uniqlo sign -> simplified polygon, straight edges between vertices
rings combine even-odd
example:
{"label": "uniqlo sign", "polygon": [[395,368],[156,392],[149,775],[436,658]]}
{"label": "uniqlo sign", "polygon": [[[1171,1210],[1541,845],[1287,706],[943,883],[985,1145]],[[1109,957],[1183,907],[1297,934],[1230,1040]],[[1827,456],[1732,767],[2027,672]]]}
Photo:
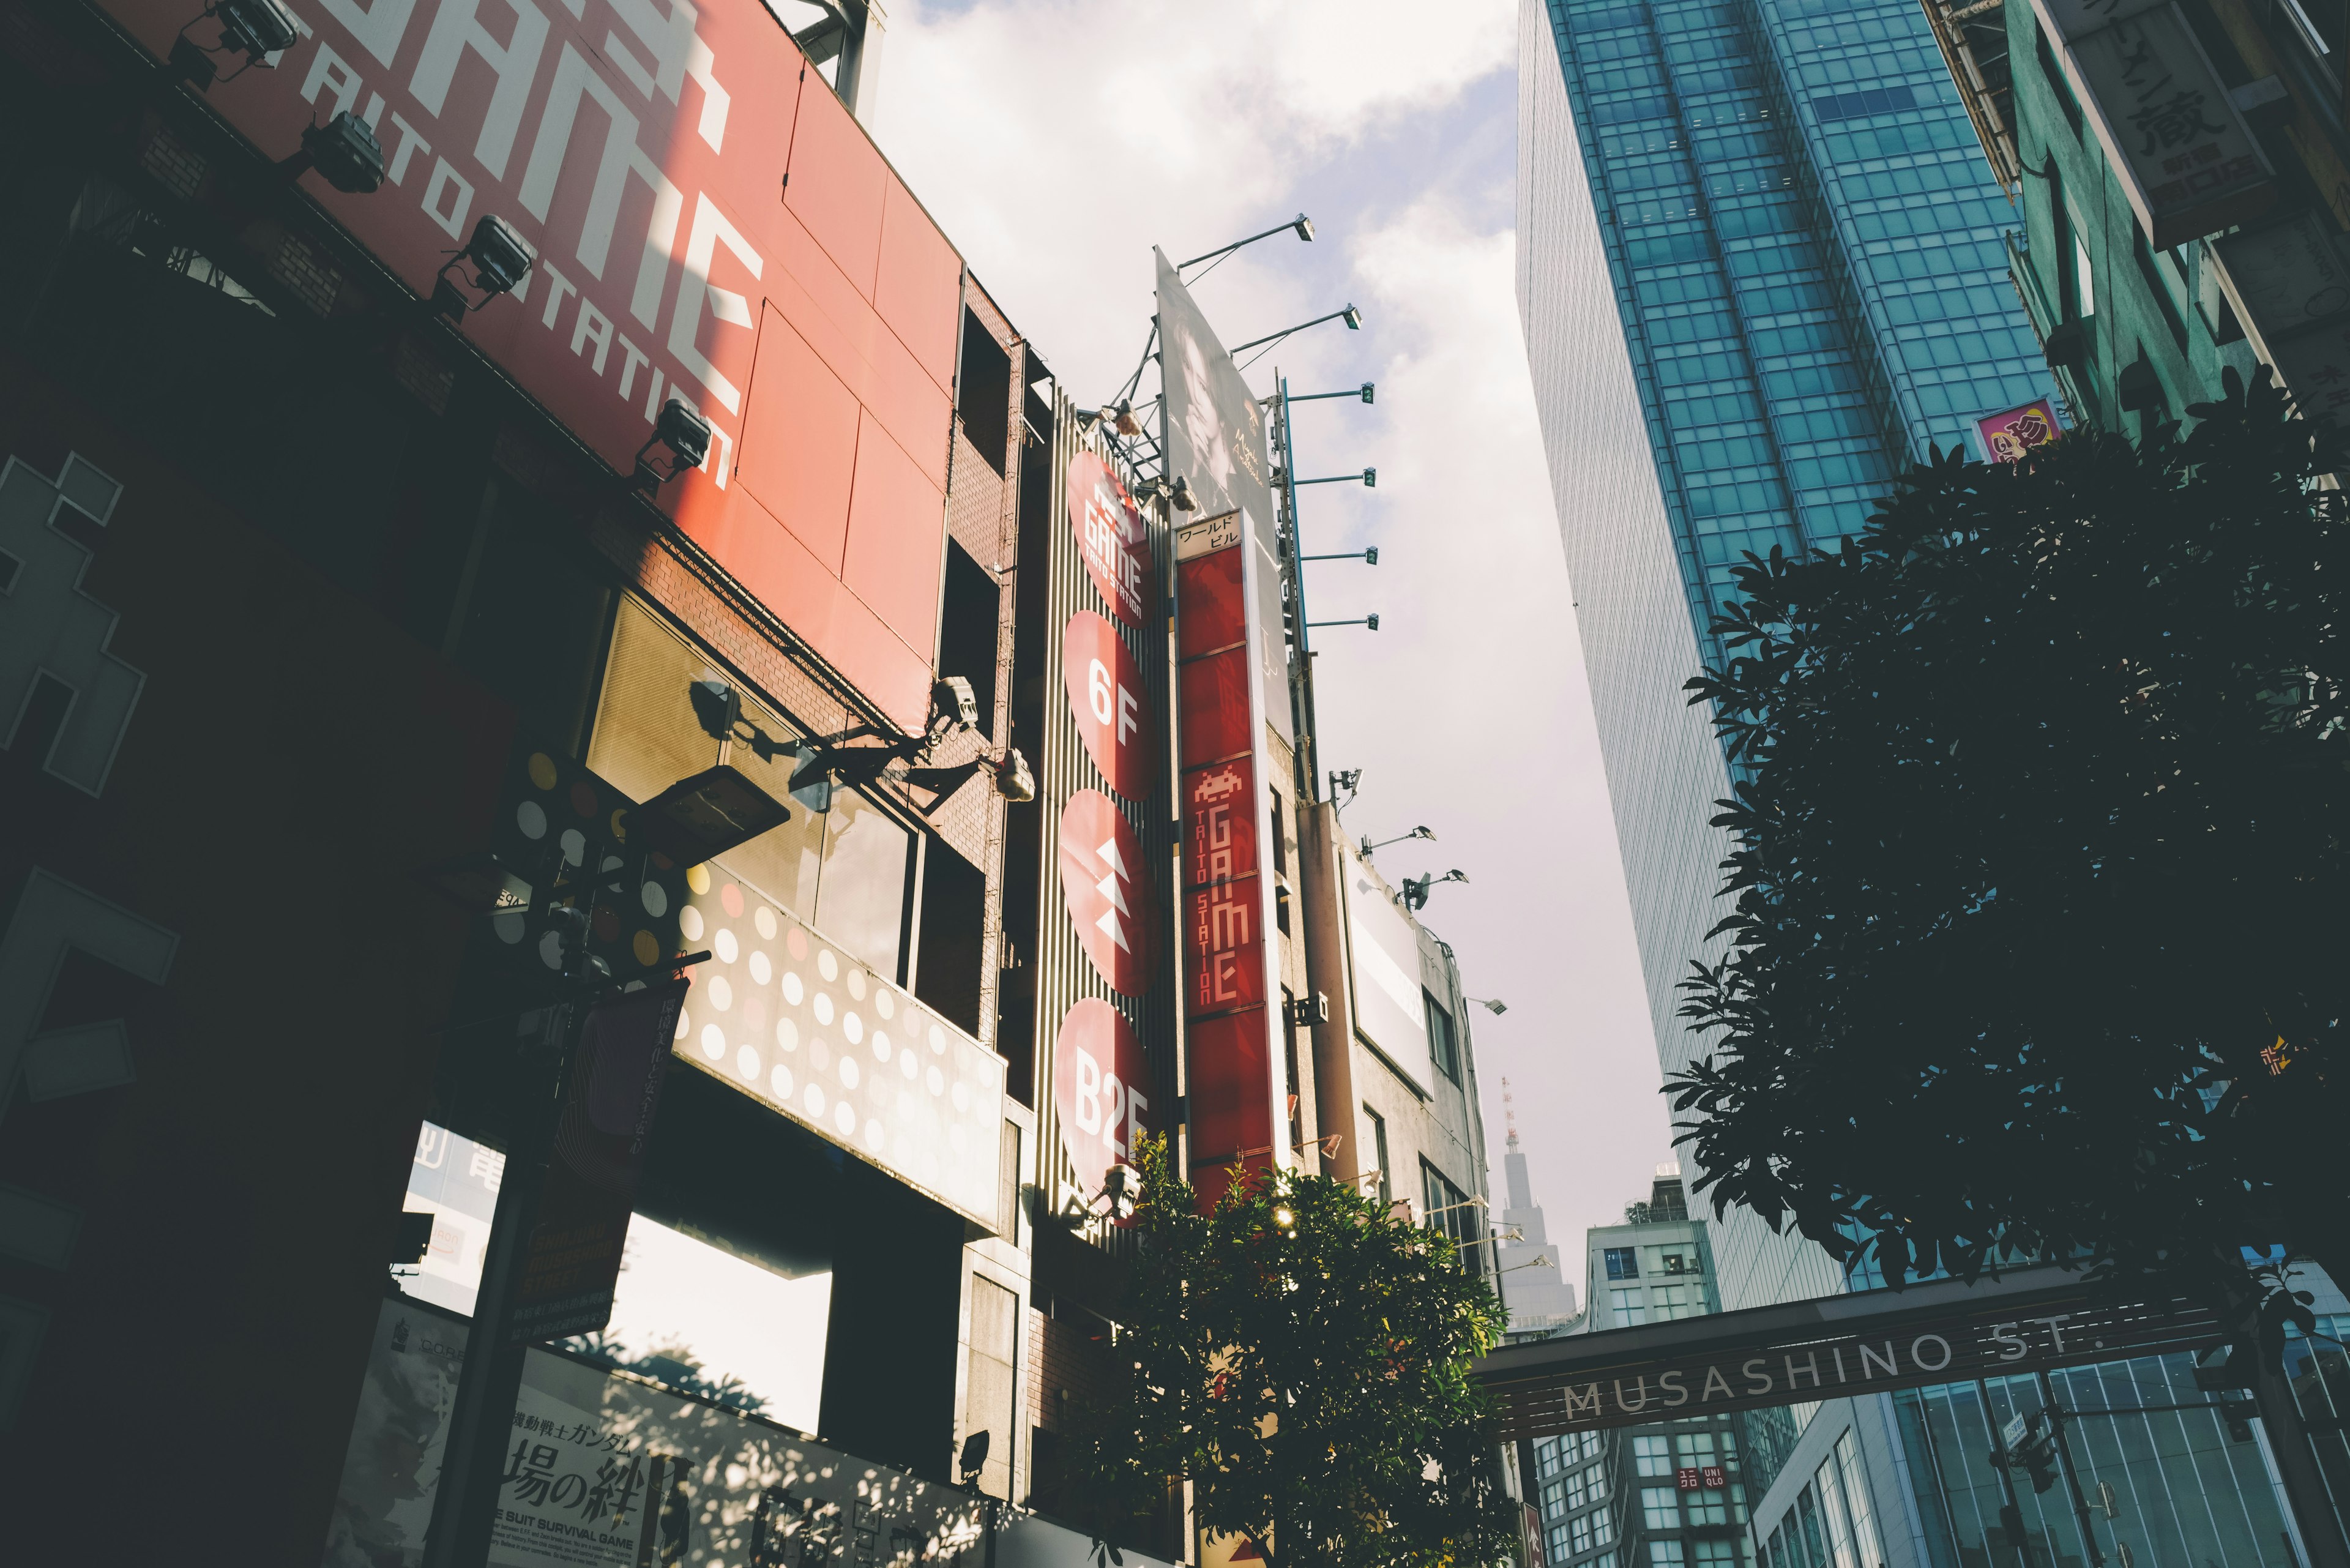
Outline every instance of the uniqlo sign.
{"label": "uniqlo sign", "polygon": [[1191,1179],[1204,1205],[1215,1201],[1233,1164],[1263,1168],[1283,1163],[1274,1130],[1285,1120],[1274,1113],[1284,1085],[1277,1064],[1274,984],[1266,929],[1271,894],[1262,871],[1260,846],[1270,829],[1265,805],[1263,723],[1253,674],[1259,628],[1249,613],[1252,566],[1244,516],[1237,514],[1185,524],[1175,544],[1182,892]]}

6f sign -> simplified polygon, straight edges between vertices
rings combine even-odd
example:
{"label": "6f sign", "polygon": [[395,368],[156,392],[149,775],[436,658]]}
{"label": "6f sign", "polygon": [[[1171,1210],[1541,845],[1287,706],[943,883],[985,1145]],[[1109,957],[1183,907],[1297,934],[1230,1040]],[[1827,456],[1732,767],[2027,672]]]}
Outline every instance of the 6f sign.
{"label": "6f sign", "polygon": [[1089,756],[1113,790],[1128,800],[1141,800],[1148,793],[1156,759],[1149,725],[1144,722],[1143,690],[1139,667],[1112,623],[1090,610],[1074,613],[1065,631],[1064,673],[1068,701]]}

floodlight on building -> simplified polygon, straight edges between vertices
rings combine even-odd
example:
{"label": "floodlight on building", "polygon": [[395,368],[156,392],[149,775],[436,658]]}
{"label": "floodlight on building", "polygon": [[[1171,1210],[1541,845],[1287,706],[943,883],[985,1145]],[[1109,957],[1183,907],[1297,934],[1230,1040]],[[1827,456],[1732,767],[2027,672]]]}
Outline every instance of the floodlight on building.
{"label": "floodlight on building", "polygon": [[1359,560],[1367,565],[1376,566],[1378,562],[1378,549],[1375,545],[1361,551],[1301,556],[1298,560],[1305,562],[1333,560]]}
{"label": "floodlight on building", "polygon": [[1121,436],[1139,437],[1143,433],[1142,427],[1135,416],[1129,400],[1121,399],[1112,412],[1112,427]]}
{"label": "floodlight on building", "polygon": [[1440,877],[1432,875],[1418,878],[1406,878],[1399,898],[1407,909],[1417,910],[1425,907],[1433,887],[1452,882],[1466,884],[1469,880],[1464,872],[1455,867]]}
{"label": "floodlight on building", "polygon": [[1178,474],[1173,477],[1170,493],[1170,503],[1175,510],[1187,513],[1198,510],[1199,503],[1185,476]]}
{"label": "floodlight on building", "polygon": [[970,730],[977,728],[980,719],[974,692],[969,679],[958,676],[947,676],[934,682],[931,694],[931,730],[935,732],[950,727]]}
{"label": "floodlight on building", "polygon": [[983,1469],[991,1449],[992,1431],[984,1428],[968,1435],[958,1456],[958,1469],[963,1486],[970,1487]]}
{"label": "floodlight on building", "polygon": [[372,126],[347,109],[338,114],[323,127],[313,125],[301,132],[301,150],[277,164],[280,172],[289,181],[315,169],[333,188],[348,194],[369,194],[381,188],[386,173],[385,155]]}
{"label": "floodlight on building", "polygon": [[[536,260],[535,250],[511,224],[494,214],[484,214],[476,223],[465,247],[452,254],[437,276],[432,303],[436,312],[456,318],[484,306],[493,299],[516,289]],[[461,263],[471,263],[473,272],[472,286],[480,298],[469,300],[451,275]]]}
{"label": "floodlight on building", "polygon": [[1315,234],[1311,219],[1302,213],[1291,220],[1178,264],[1178,272],[1197,265],[1224,257],[1250,244],[1285,232],[1294,232],[1302,242],[1312,242]]}
{"label": "floodlight on building", "polygon": [[1366,834],[1360,840],[1360,853],[1367,858],[1379,848],[1398,843],[1414,840],[1436,841],[1437,836],[1430,826],[1417,826],[1405,835],[1375,843]]}
{"label": "floodlight on building", "polygon": [[1310,622],[1306,623],[1309,629],[1329,627],[1352,626],[1363,626],[1374,632],[1379,629],[1380,618],[1378,614],[1373,613],[1361,618]]}
{"label": "floodlight on building", "polygon": [[[209,17],[220,22],[219,43],[207,47],[186,37],[185,26],[171,49],[170,62],[182,78],[207,88],[215,79],[231,79],[255,66],[274,69],[276,57],[295,44],[301,36],[301,26],[291,9],[280,0],[216,0],[187,26]],[[229,78],[219,78],[210,57],[216,53],[242,57],[244,62]]]}
{"label": "floodlight on building", "polygon": [[[637,453],[631,488],[649,493],[690,470],[699,468],[707,458],[712,432],[709,421],[674,397],[664,403],[656,421],[654,433]],[[666,472],[659,464],[654,448],[665,448],[668,454]]]}
{"label": "floodlight on building", "polygon": [[1340,310],[1318,317],[1275,333],[1235,346],[1230,352],[1235,355],[1247,349],[1278,342],[1287,337],[1328,321],[1343,320],[1350,330],[1359,330],[1362,324],[1361,315],[1357,307],[1350,304]]}

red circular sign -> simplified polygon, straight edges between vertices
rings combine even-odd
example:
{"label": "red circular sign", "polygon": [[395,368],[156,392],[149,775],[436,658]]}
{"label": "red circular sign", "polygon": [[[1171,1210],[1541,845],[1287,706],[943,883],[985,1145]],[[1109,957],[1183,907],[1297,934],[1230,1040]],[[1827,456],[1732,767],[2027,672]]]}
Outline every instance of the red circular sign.
{"label": "red circular sign", "polygon": [[1138,627],[1143,626],[1151,574],[1148,533],[1139,511],[1122,483],[1097,454],[1081,451],[1071,461],[1066,477],[1067,502],[1081,556],[1099,593],[1120,619]]}
{"label": "red circular sign", "polygon": [[1090,610],[1075,611],[1065,630],[1064,671],[1067,699],[1088,754],[1117,794],[1139,801],[1147,794],[1156,754],[1151,728],[1146,720],[1140,668],[1112,623]]}
{"label": "red circular sign", "polygon": [[1155,1130],[1150,1074],[1139,1042],[1127,1019],[1105,1001],[1089,997],[1076,1003],[1063,1020],[1054,1046],[1055,1102],[1063,1147],[1070,1162],[1072,1178],[1088,1200],[1099,1194],[1110,1168],[1131,1161],[1135,1140]]}
{"label": "red circular sign", "polygon": [[1155,893],[1139,838],[1116,803],[1102,792],[1087,789],[1075,793],[1065,806],[1059,824],[1059,874],[1068,912],[1092,961],[1112,988],[1124,995],[1139,996],[1151,985],[1155,925]]}

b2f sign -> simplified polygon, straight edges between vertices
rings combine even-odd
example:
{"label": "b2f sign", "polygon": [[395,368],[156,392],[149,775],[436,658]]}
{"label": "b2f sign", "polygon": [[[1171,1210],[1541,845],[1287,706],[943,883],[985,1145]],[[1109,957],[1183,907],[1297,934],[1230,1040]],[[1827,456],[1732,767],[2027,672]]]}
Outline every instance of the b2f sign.
{"label": "b2f sign", "polygon": [[1098,1195],[1112,1167],[1131,1161],[1135,1144],[1154,1130],[1150,1119],[1149,1071],[1139,1042],[1124,1015],[1097,997],[1076,1002],[1064,1019],[1054,1046],[1055,1102],[1062,1147],[1069,1166],[1066,1175],[1076,1186],[1081,1202]]}

